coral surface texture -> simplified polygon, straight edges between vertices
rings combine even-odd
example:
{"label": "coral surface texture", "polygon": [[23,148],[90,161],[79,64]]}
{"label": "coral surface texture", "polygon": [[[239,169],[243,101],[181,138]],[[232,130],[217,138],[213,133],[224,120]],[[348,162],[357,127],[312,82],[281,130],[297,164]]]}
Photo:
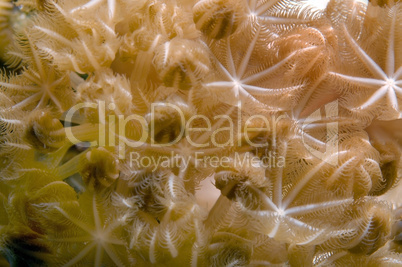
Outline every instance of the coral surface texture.
{"label": "coral surface texture", "polygon": [[340,266],[375,267],[402,266],[402,49],[402,0],[328,0],[323,8],[308,0],[0,0],[0,266],[91,266],[95,267],[132,266],[190,267],[253,266]]}

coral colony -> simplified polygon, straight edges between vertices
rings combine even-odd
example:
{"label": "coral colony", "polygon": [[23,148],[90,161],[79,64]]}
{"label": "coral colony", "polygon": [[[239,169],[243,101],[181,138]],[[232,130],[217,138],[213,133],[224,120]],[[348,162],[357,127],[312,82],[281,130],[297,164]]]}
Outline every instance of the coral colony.
{"label": "coral colony", "polygon": [[398,183],[402,174],[402,2],[395,0],[374,0],[367,2],[348,0],[330,0],[325,9],[319,9],[304,1],[284,0],[0,0],[0,7],[0,192],[0,266],[359,266],[402,266],[402,192]]}

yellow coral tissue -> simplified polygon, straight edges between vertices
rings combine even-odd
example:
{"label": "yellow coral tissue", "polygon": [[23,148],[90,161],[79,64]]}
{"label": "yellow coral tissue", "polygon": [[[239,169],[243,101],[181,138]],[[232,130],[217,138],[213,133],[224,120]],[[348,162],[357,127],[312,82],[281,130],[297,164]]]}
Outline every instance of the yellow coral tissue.
{"label": "yellow coral tissue", "polygon": [[396,0],[12,0],[0,0],[0,266],[25,267],[58,266],[109,267],[152,266],[169,267],[280,266],[311,267],[326,266],[387,267],[402,266],[402,50],[402,1]]}

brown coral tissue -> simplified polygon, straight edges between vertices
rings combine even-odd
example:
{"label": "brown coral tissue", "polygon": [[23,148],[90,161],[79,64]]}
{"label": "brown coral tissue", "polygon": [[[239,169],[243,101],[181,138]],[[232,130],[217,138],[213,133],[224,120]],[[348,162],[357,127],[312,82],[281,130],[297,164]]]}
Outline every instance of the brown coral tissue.
{"label": "brown coral tissue", "polygon": [[402,266],[402,38],[402,2],[397,0],[322,0],[320,8],[310,0],[0,0],[0,266],[164,266],[220,267],[225,266],[340,266],[375,267]]}

